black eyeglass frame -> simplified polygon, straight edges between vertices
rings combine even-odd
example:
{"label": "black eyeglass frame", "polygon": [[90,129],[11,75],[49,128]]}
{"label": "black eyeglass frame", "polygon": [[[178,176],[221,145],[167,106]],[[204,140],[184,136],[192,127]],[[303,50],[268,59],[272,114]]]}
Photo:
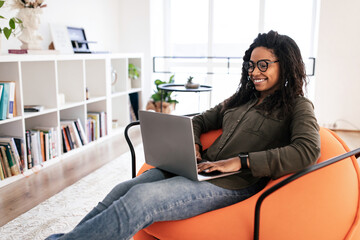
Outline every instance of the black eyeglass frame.
{"label": "black eyeglass frame", "polygon": [[[257,66],[257,68],[258,68],[260,72],[266,72],[269,66],[269,64],[275,63],[280,61],[279,60],[273,61],[264,60],[260,60],[255,64],[253,61],[249,60],[251,61],[247,61],[243,63],[243,66],[245,70],[249,73],[251,73],[255,70],[255,66]],[[265,70],[262,70],[259,65],[260,64],[262,63],[266,63],[266,67]],[[252,66],[249,64],[252,63]],[[250,70],[251,69],[253,70]]]}

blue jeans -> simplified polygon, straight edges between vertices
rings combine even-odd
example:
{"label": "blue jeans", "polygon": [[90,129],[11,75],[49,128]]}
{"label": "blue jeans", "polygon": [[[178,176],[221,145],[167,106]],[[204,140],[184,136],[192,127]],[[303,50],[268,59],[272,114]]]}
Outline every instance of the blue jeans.
{"label": "blue jeans", "polygon": [[222,188],[207,182],[196,182],[180,176],[168,177],[168,174],[158,169],[151,169],[138,177],[119,184],[89,213],[85,217],[72,231],[66,234],[54,234],[45,239],[74,239],[78,240],[83,239],[129,239],[140,230],[150,225],[154,222],[185,219],[210,211],[228,206],[243,200],[253,195],[265,187],[268,180],[263,180],[247,188],[239,190],[231,190]]}

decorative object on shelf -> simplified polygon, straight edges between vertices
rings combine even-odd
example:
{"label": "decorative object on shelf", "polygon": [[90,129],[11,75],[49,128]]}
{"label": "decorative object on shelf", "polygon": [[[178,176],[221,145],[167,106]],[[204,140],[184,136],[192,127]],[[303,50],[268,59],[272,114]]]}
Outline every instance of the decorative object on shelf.
{"label": "decorative object on shelf", "polygon": [[175,106],[178,101],[174,99],[171,98],[172,91],[166,91],[159,89],[158,85],[169,83],[174,83],[174,76],[176,75],[172,75],[169,80],[168,82],[162,81],[159,79],[155,80],[155,84],[157,89],[153,95],[151,96],[151,100],[148,101],[146,108],[146,110],[153,110],[157,112],[161,112],[161,101],[162,103],[162,112],[165,113],[169,113],[175,109]]}
{"label": "decorative object on shelf", "polygon": [[[14,18],[10,18],[9,21],[8,26],[4,27],[0,27],[0,51],[1,49],[1,34],[4,34],[5,38],[8,39],[9,39],[11,35],[17,36],[15,35],[20,32],[21,32],[23,25],[23,21],[16,17],[12,17]],[[5,1],[0,1],[0,7],[1,9],[4,5]],[[7,20],[8,19],[1,15],[0,14],[0,19],[5,20]]]}
{"label": "decorative object on shelf", "polygon": [[140,76],[140,69],[138,67],[131,63],[129,63],[128,68],[128,78],[130,79],[129,83],[130,81],[130,89],[132,86],[131,82],[139,78]]}
{"label": "decorative object on shelf", "polygon": [[44,2],[44,0],[14,0],[12,7],[14,9],[19,9],[17,16],[23,23],[23,29],[21,33],[17,38],[22,42],[21,49],[26,49],[41,50],[41,43],[43,39],[41,35],[40,35],[38,31],[40,24],[40,16],[42,13],[42,8],[48,6]]}
{"label": "decorative object on shelf", "polygon": [[117,72],[113,67],[111,70],[111,92],[114,93],[116,92],[116,88],[115,86],[117,82],[118,78],[118,76]]}
{"label": "decorative object on shelf", "polygon": [[63,93],[58,93],[58,103],[61,107],[61,105],[65,105],[66,101],[65,98],[65,94]]}
{"label": "decorative object on shelf", "polygon": [[44,106],[42,105],[24,105],[24,112],[39,112],[43,110],[44,108]]}
{"label": "decorative object on shelf", "polygon": [[189,77],[186,84],[185,83],[185,88],[188,89],[195,89],[199,88],[200,84],[196,83],[194,83],[192,82],[193,78],[194,77],[190,76]]}

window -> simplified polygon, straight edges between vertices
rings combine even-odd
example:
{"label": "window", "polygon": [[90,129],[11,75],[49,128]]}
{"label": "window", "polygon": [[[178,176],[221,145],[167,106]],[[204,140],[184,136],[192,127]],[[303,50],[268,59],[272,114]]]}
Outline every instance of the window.
{"label": "window", "polygon": [[[271,29],[290,36],[297,42],[301,50],[305,63],[307,58],[314,56],[314,37],[315,33],[317,0],[290,1],[286,0],[254,0],[250,1],[240,0],[164,0],[164,11],[163,26],[157,26],[164,29],[165,50],[161,52],[168,56],[182,56],[243,57],[245,51],[259,32],[267,32]],[[242,60],[234,60],[230,65],[230,74],[227,74],[221,61],[211,59],[206,60],[208,65],[204,68],[204,60],[190,59],[186,64],[182,62],[161,65],[169,71],[175,73],[176,83],[185,83],[188,76],[195,76],[194,81],[214,86],[210,102],[212,106],[222,101],[235,91],[239,84]],[[162,74],[154,74],[155,78],[167,79],[169,77]],[[157,54],[155,50],[152,56],[163,56],[163,54]],[[205,74],[212,71],[216,74]]]}

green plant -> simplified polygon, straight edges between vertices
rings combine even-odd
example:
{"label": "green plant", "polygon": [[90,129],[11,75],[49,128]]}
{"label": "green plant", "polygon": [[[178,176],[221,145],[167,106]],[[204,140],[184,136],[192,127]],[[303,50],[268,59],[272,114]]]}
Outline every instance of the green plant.
{"label": "green plant", "polygon": [[128,77],[133,80],[135,80],[139,78],[140,74],[140,69],[138,67],[131,63],[129,63],[128,68]]}
{"label": "green plant", "polygon": [[[22,29],[22,21],[19,19],[15,17],[9,19],[9,26],[7,27],[0,27],[0,34],[2,34],[3,33],[7,40],[11,35],[11,34],[15,35],[16,30],[20,28],[20,32]],[[0,8],[2,8],[5,2],[6,1],[0,1]],[[6,19],[4,16],[0,15],[0,19]]]}
{"label": "green plant", "polygon": [[171,98],[172,91],[166,91],[159,89],[159,85],[161,84],[174,83],[174,76],[176,75],[172,75],[169,80],[168,82],[162,81],[159,79],[155,80],[154,82],[156,86],[157,90],[151,97],[152,98],[154,102],[161,101],[161,96],[163,102],[174,103],[178,103],[178,101],[174,99]]}
{"label": "green plant", "polygon": [[192,83],[192,81],[193,77],[191,76],[189,76],[188,80],[187,78],[187,83]]}

